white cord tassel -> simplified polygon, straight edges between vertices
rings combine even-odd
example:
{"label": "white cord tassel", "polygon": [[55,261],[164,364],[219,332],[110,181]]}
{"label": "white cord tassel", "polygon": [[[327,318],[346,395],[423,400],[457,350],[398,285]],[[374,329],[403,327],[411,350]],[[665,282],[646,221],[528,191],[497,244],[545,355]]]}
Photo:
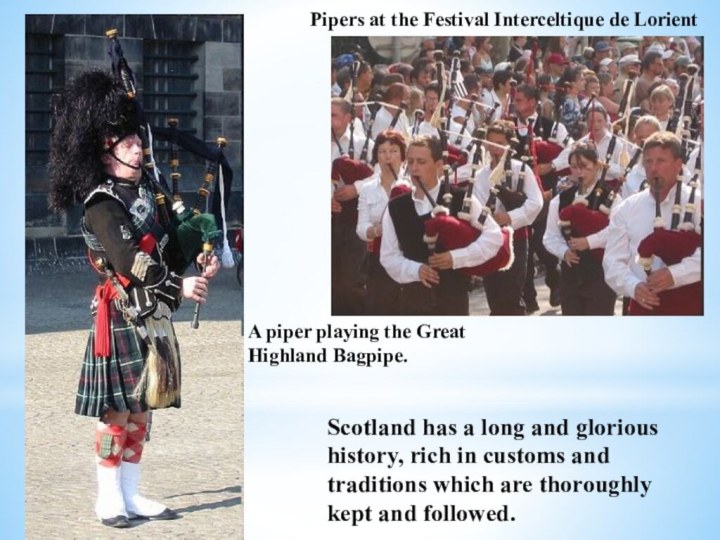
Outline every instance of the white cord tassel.
{"label": "white cord tassel", "polygon": [[155,161],[154,157],[154,153],[152,152],[153,146],[153,137],[151,129],[149,123],[145,125],[147,133],[148,140],[148,144],[150,151],[150,162],[152,163],[153,175],[157,183],[160,184],[159,170]]}
{"label": "white cord tassel", "polygon": [[223,268],[233,268],[235,264],[234,258],[232,254],[227,236],[228,231],[227,227],[225,211],[224,180],[222,165],[220,163],[219,170],[219,185],[221,200],[221,213],[222,221],[223,243],[221,259]]}
{"label": "white cord tassel", "polygon": [[489,177],[490,185],[499,185],[505,177],[505,162],[507,158],[509,147],[506,147],[501,158],[496,166],[492,171]]}

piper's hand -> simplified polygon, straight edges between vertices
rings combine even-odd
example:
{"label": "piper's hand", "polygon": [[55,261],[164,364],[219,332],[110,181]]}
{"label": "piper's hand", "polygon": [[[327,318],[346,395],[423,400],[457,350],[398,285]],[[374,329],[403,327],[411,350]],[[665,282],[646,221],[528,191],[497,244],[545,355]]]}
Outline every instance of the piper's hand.
{"label": "piper's hand", "polygon": [[634,298],[644,309],[652,310],[661,304],[659,298],[646,283],[640,283],[635,287]]}
{"label": "piper's hand", "polygon": [[208,291],[208,280],[204,277],[196,277],[194,276],[183,279],[182,293],[184,298],[196,301],[203,304],[206,300]]}
{"label": "piper's hand", "polygon": [[341,202],[345,202],[353,199],[357,197],[358,193],[356,187],[353,185],[347,185],[337,188],[334,193],[334,197],[337,201]]}
{"label": "piper's hand", "polygon": [[565,252],[564,259],[564,261],[570,266],[572,266],[579,263],[580,262],[580,258],[578,254],[571,249],[570,249]]}
{"label": "piper's hand", "polygon": [[453,265],[453,260],[450,252],[443,252],[434,254],[429,257],[428,262],[429,266],[437,270],[445,270],[452,269]]}
{"label": "piper's hand", "polygon": [[569,248],[573,251],[583,251],[589,249],[589,244],[586,237],[582,237],[580,238],[571,238],[568,242]]}
{"label": "piper's hand", "polygon": [[493,214],[493,218],[499,226],[506,226],[511,224],[512,220],[508,213],[504,212],[496,212]]}
{"label": "piper's hand", "polygon": [[430,288],[435,285],[439,284],[440,281],[438,272],[429,266],[427,265],[421,265],[419,272],[419,276],[420,280],[424,286]]}
{"label": "piper's hand", "polygon": [[650,273],[650,274],[647,278],[647,285],[653,293],[658,293],[668,289],[674,285],[674,280],[672,274],[668,268],[663,268],[656,271]]}
{"label": "piper's hand", "polygon": [[545,190],[547,191],[543,191],[543,200],[545,201],[549,201],[553,198],[553,194],[552,190]]}
{"label": "piper's hand", "polygon": [[335,214],[338,214],[342,212],[342,205],[335,198],[331,198],[331,212]]}
{"label": "piper's hand", "polygon": [[199,267],[205,267],[202,273],[202,277],[207,278],[211,278],[215,276],[219,271],[221,267],[218,257],[212,254],[209,261],[206,266],[205,257],[205,253],[203,252],[198,255],[196,262]]}

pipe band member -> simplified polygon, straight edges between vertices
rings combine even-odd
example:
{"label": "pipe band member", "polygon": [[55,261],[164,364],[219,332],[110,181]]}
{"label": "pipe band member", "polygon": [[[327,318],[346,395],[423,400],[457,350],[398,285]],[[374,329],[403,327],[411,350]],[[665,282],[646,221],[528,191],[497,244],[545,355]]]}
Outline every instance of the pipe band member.
{"label": "pipe band member", "polygon": [[56,106],[56,126],[52,134],[50,156],[51,187],[50,204],[55,211],[66,210],[78,202],[84,205],[82,228],[90,255],[101,275],[92,305],[93,321],[79,381],[75,409],[76,414],[97,418],[95,445],[98,488],[95,510],[100,522],[111,527],[128,527],[133,518],[172,519],[179,517],[174,511],[139,494],[140,464],[148,427],[149,408],[180,407],[180,358],[169,316],[185,297],[202,303],[207,296],[208,279],[219,270],[218,258],[212,257],[203,276],[183,278],[170,271],[167,264],[166,232],[159,223],[153,186],[143,171],[139,113],[136,103],[112,77],[100,71],[91,71],[81,75],[67,85]]}
{"label": "pipe band member", "polygon": [[[612,216],[608,230],[607,247],[603,263],[607,282],[616,292],[632,298],[628,311],[629,315],[701,315],[703,310],[702,297],[702,260],[701,213],[702,203],[696,181],[685,185],[682,173],[682,149],[680,140],[670,132],[658,131],[646,139],[643,149],[643,163],[648,181],[648,188],[637,193],[622,202]],[[640,251],[649,242],[656,244],[644,261]],[[683,223],[678,223],[684,214]]]}
{"label": "pipe band member", "polygon": [[[466,247],[432,253],[424,240],[424,222],[429,219],[446,191],[452,195],[450,207],[443,209],[455,217],[462,209],[465,191],[440,182],[439,178],[443,171],[442,145],[438,139],[425,136],[415,137],[409,144],[407,152],[407,169],[414,185],[413,190],[391,199],[382,222],[383,238],[380,251],[380,261],[391,278],[402,285],[400,308],[402,314],[469,315],[468,291],[470,278],[456,271],[460,268],[477,266],[493,258],[499,251],[503,241],[500,228],[490,216],[485,220],[482,233]],[[479,201],[473,195],[471,204],[470,219],[477,222],[482,211]]]}
{"label": "pipe band member", "polygon": [[596,147],[591,143],[579,142],[572,149],[569,160],[572,174],[578,182],[552,199],[549,208],[545,234],[543,240],[545,248],[561,260],[560,296],[562,315],[613,315],[616,298],[616,294],[605,282],[602,264],[603,253],[607,239],[608,216],[620,199],[608,183],[601,180],[603,166]]}

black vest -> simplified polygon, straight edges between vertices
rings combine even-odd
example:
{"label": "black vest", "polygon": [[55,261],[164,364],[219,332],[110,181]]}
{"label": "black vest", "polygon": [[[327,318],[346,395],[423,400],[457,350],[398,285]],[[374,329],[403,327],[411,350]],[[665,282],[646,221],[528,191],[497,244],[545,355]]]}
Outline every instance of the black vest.
{"label": "black vest", "polygon": [[[431,315],[467,315],[468,303],[469,277],[454,270],[440,270],[440,285],[429,289],[418,282],[404,285],[401,295],[401,313],[408,315],[426,314]],[[421,216],[417,214],[411,192],[389,200],[388,208],[396,233],[400,249],[405,257],[414,261],[426,264],[430,254],[424,239],[424,222],[431,217],[430,212]],[[438,197],[442,203],[442,195],[449,189],[451,194],[450,213],[455,217],[462,209],[462,204],[466,191],[456,187],[447,188],[442,184]],[[442,246],[438,245],[437,252],[446,251]]]}
{"label": "black vest", "polygon": [[[552,136],[553,127],[555,123],[551,120],[539,115],[537,115],[533,124],[533,132],[535,137],[539,137],[546,141]],[[518,153],[516,157],[527,156],[530,152],[528,135],[521,136],[518,129],[518,124],[516,121],[516,134],[518,141],[517,149]]]}
{"label": "black vest", "polygon": [[[598,181],[592,191],[587,198],[588,208],[594,210],[598,210],[601,205],[605,205],[609,208],[612,204],[612,198],[613,190],[609,184],[603,181]],[[560,193],[559,198],[559,211],[571,204],[572,204],[579,189],[579,185],[576,185]],[[600,188],[600,193],[597,192]]]}
{"label": "black vest", "polygon": [[[395,229],[401,251],[405,257],[417,262],[426,263],[430,254],[426,244],[423,239],[424,235],[424,222],[431,217],[430,213],[422,215],[417,214],[411,192],[389,200],[388,207]],[[466,191],[456,187],[449,187],[452,198],[450,206],[450,214],[456,217],[461,210]],[[448,191],[444,183],[440,189],[437,202],[442,203],[442,195]],[[443,252],[442,246],[438,246],[437,252]]]}
{"label": "black vest", "polygon": [[[562,262],[563,274],[563,279],[572,279],[576,278],[583,282],[590,282],[604,279],[604,272],[601,263],[590,253],[590,249],[578,252],[580,259],[577,272],[570,269],[569,273],[566,263]],[[612,205],[614,193],[610,185],[603,181],[598,180],[593,190],[587,197],[588,208],[594,210],[598,210],[601,205],[606,205],[609,209]],[[579,189],[579,185],[576,185],[560,193],[559,198],[559,211],[573,203],[576,194]],[[598,194],[598,187],[600,191]]]}

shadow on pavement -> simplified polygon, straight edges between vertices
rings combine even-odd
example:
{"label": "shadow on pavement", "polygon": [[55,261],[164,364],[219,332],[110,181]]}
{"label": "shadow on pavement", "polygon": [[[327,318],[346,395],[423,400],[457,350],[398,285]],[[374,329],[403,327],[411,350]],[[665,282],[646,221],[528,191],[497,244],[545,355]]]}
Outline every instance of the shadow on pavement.
{"label": "shadow on pavement", "polygon": [[[89,307],[98,278],[97,274],[88,267],[72,272],[26,273],[25,308],[26,335],[31,334],[89,329],[92,322]],[[208,300],[202,307],[200,314],[200,326],[203,320],[223,321],[243,319],[244,309],[243,303],[244,299],[243,290],[239,285],[236,278],[236,268],[222,270],[211,282]],[[184,301],[180,308],[173,316],[175,322],[192,321],[195,302]]]}

